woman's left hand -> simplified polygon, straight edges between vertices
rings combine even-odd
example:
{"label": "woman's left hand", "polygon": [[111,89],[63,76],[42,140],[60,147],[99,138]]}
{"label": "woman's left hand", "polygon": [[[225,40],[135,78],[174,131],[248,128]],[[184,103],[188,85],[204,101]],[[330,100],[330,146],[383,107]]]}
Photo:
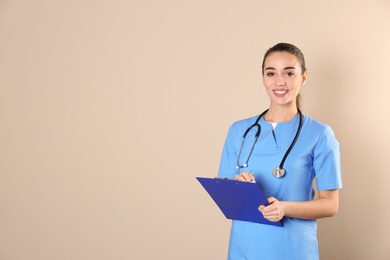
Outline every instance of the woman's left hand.
{"label": "woman's left hand", "polygon": [[285,214],[285,211],[283,202],[276,199],[277,198],[272,197],[268,198],[268,202],[271,204],[267,206],[261,205],[259,206],[258,210],[263,214],[264,218],[272,222],[276,222],[282,219]]}

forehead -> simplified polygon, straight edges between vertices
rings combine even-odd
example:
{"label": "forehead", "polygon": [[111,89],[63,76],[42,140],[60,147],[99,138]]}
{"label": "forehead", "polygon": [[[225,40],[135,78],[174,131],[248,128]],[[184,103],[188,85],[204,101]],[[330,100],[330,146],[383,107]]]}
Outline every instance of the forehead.
{"label": "forehead", "polygon": [[297,57],[294,55],[287,52],[274,52],[269,54],[264,63],[264,68],[271,67],[276,68],[295,67],[296,69],[300,69],[300,65]]}

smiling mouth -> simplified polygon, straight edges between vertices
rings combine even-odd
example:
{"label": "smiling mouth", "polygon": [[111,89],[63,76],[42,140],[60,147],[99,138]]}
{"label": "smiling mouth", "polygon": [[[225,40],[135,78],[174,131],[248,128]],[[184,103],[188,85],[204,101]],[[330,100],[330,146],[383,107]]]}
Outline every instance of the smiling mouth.
{"label": "smiling mouth", "polygon": [[280,90],[273,90],[273,92],[277,95],[283,95],[287,93],[289,91],[286,89],[282,90],[278,89]]}

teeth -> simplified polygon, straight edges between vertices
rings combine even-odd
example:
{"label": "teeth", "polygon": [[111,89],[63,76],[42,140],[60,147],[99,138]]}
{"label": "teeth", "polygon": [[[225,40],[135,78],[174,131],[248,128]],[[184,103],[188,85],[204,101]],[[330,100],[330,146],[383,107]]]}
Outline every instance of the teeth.
{"label": "teeth", "polygon": [[284,90],[275,90],[274,92],[277,94],[284,94],[288,91]]}

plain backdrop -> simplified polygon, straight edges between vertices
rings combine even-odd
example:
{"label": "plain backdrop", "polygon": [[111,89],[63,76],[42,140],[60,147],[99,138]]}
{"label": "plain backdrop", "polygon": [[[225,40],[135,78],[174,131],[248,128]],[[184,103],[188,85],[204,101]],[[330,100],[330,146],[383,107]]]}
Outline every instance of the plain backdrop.
{"label": "plain backdrop", "polygon": [[304,113],[332,127],[341,145],[343,180],[339,213],[333,218],[319,220],[320,259],[390,260],[390,205],[388,164],[389,160],[390,104],[389,62],[390,56],[390,2],[386,0],[358,1],[286,1],[219,1],[139,0],[121,1],[1,0],[0,5],[0,260],[123,259],[226,259],[230,224],[196,180],[196,176],[216,177],[223,143],[229,126],[236,120],[258,114],[266,108],[269,101],[261,82],[261,63],[265,50],[278,42],[289,42],[298,46],[305,54],[309,78],[302,92]]}

